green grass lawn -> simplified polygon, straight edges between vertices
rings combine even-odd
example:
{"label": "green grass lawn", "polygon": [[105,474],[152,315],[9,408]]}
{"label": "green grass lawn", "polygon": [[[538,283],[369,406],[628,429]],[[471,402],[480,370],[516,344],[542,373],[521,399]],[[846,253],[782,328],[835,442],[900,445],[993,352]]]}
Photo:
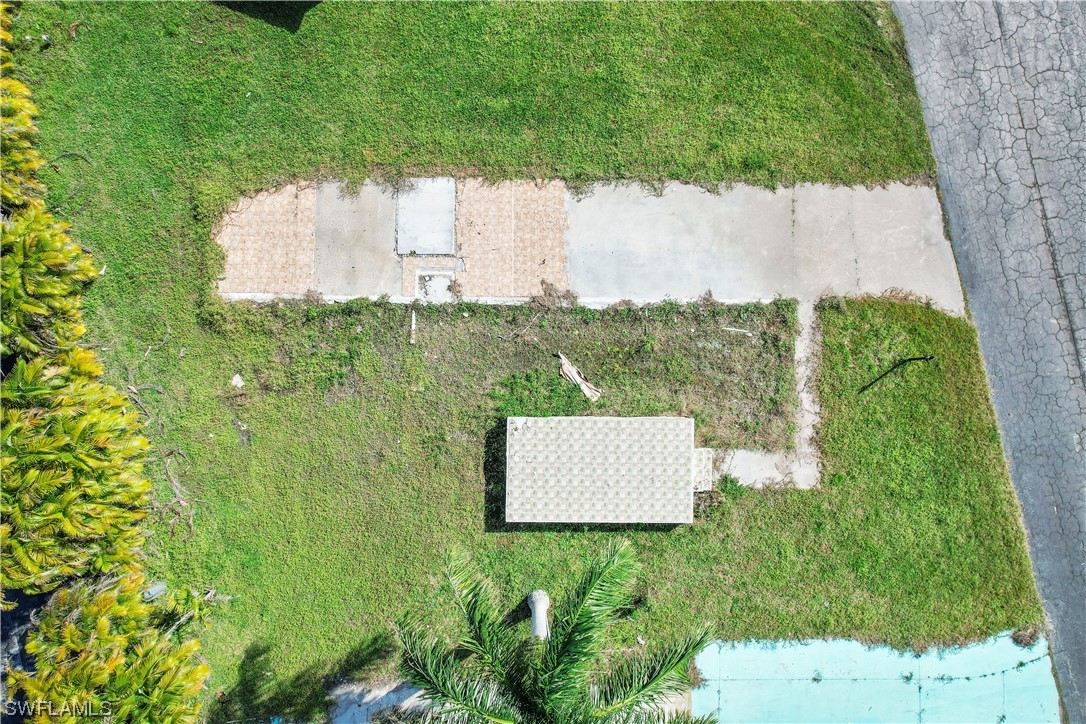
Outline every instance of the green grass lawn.
{"label": "green grass lawn", "polygon": [[[394,617],[410,609],[446,622],[453,613],[438,571],[445,546],[463,544],[515,603],[531,586],[556,587],[615,531],[507,530],[496,513],[494,429],[512,412],[689,414],[706,444],[783,449],[790,443],[793,305],[657,307],[641,310],[447,308],[421,310],[418,345],[407,345],[407,309],[371,303],[331,307],[223,305],[211,293],[223,259],[209,235],[218,213],[241,193],[296,178],[452,173],[505,177],[680,179],[701,183],[875,182],[930,177],[934,166],[893,18],[880,6],[845,4],[414,5],[321,3],[307,12],[297,34],[215,4],[27,4],[20,9],[15,37],[50,35],[54,44],[26,43],[16,58],[39,103],[51,203],[107,269],[88,296],[87,323],[116,383],[162,386],[142,392],[156,453],[147,470],[165,494],[162,452],[177,448],[171,467],[197,500],[194,533],[161,524],[151,550],[156,572],[173,582],[212,587],[231,596],[202,637],[214,674],[212,690],[250,691],[242,713],[313,713],[320,705],[315,682],[330,671],[387,670],[384,641]],[[723,638],[847,635],[901,646],[962,641],[1041,620],[972,328],[922,306],[852,301],[822,310],[825,489],[814,493],[723,490],[692,525],[668,531],[627,531],[645,564],[642,606],[618,630],[623,642],[684,629],[691,620],[712,620]],[[606,390],[594,409],[554,378],[559,348]],[[939,360],[892,374],[861,396],[856,390],[899,357],[928,352]],[[754,338],[722,332],[721,325],[752,329]],[[239,392],[227,383],[239,371],[247,383]]]}
{"label": "green grass lawn", "polygon": [[[667,305],[636,310],[493,308],[468,305],[420,309],[417,344],[408,344],[409,310],[391,305],[223,307],[206,333],[212,367],[177,361],[189,373],[174,379],[161,404],[168,439],[185,448],[191,467],[184,476],[201,503],[192,540],[159,538],[156,567],[170,580],[211,585],[236,597],[221,609],[204,640],[229,712],[314,714],[321,706],[319,682],[327,673],[387,672],[391,659],[386,644],[392,621],[406,611],[421,612],[442,627],[455,618],[441,574],[442,552],[455,545],[467,548],[502,589],[512,610],[534,586],[555,590],[614,534],[630,537],[645,564],[640,607],[619,629],[619,645],[681,632],[693,621],[710,620],[727,639],[844,636],[905,646],[958,643],[1042,620],[972,326],[924,306],[878,301],[826,301],[819,312],[825,335],[818,383],[823,406],[824,489],[817,491],[751,491],[727,485],[699,503],[696,523],[668,530],[528,529],[503,525],[500,512],[500,444],[504,414],[692,414],[699,438],[709,444],[786,449],[794,400],[790,389],[795,323],[792,303],[735,307]],[[606,392],[594,407],[556,373],[555,349],[566,351]],[[859,390],[903,356],[937,355],[937,360],[894,371],[864,393]],[[147,357],[175,357],[181,341],[170,340]],[[235,370],[248,381],[240,392],[226,384]],[[754,339],[721,330],[738,326],[752,330]]]}

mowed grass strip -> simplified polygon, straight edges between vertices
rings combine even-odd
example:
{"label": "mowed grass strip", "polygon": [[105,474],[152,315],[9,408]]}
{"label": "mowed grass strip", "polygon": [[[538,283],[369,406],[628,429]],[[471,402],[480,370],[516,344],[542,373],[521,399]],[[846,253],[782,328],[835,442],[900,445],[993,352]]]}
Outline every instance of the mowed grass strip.
{"label": "mowed grass strip", "polygon": [[918,101],[891,11],[879,4],[693,3],[431,4],[321,3],[306,10],[295,33],[275,23],[297,19],[291,7],[249,15],[222,3],[105,3],[92,5],[51,5],[23,9],[22,31],[35,39],[48,32],[54,45],[22,64],[47,83],[64,82],[64,99],[50,92],[48,99],[102,125],[95,131],[127,147],[136,136],[146,141],[133,161],[146,163],[165,150],[192,165],[184,175],[212,186],[264,186],[268,179],[326,171],[356,179],[380,173],[474,173],[492,177],[556,176],[572,180],[680,179],[709,184],[740,180],[763,184],[803,182],[871,183],[930,177],[934,170]]}
{"label": "mowed grass strip", "polygon": [[[838,512],[830,554],[855,584],[857,594],[882,601],[881,621],[870,621],[872,635],[887,621],[893,621],[898,643],[925,640],[955,642],[1043,620],[1033,582],[1019,509],[1009,479],[974,328],[967,321],[948,316],[923,305],[882,300],[823,300],[819,317],[824,337],[822,359],[818,374],[823,416],[818,438],[824,461],[822,502]],[[932,355],[934,361],[909,363],[871,384],[901,359]]]}

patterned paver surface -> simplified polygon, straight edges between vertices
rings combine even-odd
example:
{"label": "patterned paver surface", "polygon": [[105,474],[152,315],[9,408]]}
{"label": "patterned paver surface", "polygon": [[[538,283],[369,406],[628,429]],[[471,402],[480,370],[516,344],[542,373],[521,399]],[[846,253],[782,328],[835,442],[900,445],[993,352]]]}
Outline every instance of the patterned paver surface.
{"label": "patterned paver surface", "polygon": [[940,183],[955,251],[985,359],[1012,479],[1020,499],[1038,587],[1054,629],[1050,643],[1067,715],[1071,722],[1086,721],[1086,382],[1083,359],[1086,342],[1086,122],[1086,4],[1078,3],[903,3],[897,4],[940,171]]}
{"label": "patterned paver surface", "polygon": [[507,418],[506,520],[510,522],[561,523],[639,523],[668,524],[689,523],[693,521],[694,426],[693,419],[670,417],[586,417]]}
{"label": "patterned paver surface", "polygon": [[[419,297],[419,270],[452,269],[460,297],[483,302],[518,302],[544,293],[573,291],[588,306],[605,306],[628,298],[639,303],[696,299],[707,291],[723,301],[750,302],[782,296],[812,301],[825,294],[877,294],[899,290],[930,299],[948,312],[963,314],[964,304],[935,189],[894,184],[884,190],[810,185],[772,191],[739,185],[716,194],[685,184],[671,183],[659,195],[637,186],[600,185],[582,196],[573,196],[562,182],[509,181],[491,185],[482,179],[429,179],[455,190],[455,198],[433,203],[407,203],[392,190],[367,184],[356,197],[331,183],[315,189],[290,187],[244,200],[224,218],[218,240],[228,256],[219,291],[229,298],[265,299],[314,291],[332,300],[388,295],[402,303]],[[401,230],[429,228],[424,217],[411,224],[405,216],[446,216],[452,238],[426,247],[431,251],[396,255]]]}
{"label": "patterned paver surface", "polygon": [[310,290],[313,282],[315,241],[314,220],[316,189],[310,186],[288,185],[279,190],[262,192],[252,197],[243,198],[224,215],[217,230],[216,240],[224,250],[226,257],[225,267],[218,286],[220,294],[239,294],[300,295]]}
{"label": "patterned paver surface", "polygon": [[463,296],[471,298],[525,298],[542,294],[544,281],[562,290],[569,288],[564,237],[568,224],[565,206],[565,185],[558,180],[541,184],[530,181],[510,181],[492,185],[480,179],[467,179],[457,182],[456,231],[458,254],[464,263],[463,271],[457,277]]}

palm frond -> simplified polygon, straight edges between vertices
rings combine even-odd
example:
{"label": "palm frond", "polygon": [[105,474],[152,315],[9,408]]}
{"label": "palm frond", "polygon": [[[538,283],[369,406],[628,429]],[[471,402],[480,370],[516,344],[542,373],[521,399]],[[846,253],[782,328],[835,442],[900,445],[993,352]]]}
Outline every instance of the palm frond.
{"label": "palm frond", "polygon": [[404,650],[401,665],[401,672],[409,683],[421,689],[424,697],[433,707],[432,714],[442,721],[459,722],[484,721],[496,724],[518,724],[522,719],[515,705],[503,691],[499,682],[480,676],[478,670],[462,665],[453,651],[449,650],[439,641],[426,635],[421,624],[411,621],[402,621],[397,627],[397,634]]}
{"label": "palm frond", "polygon": [[516,641],[512,627],[505,622],[495,603],[496,596],[491,583],[481,575],[464,552],[458,549],[449,553],[446,571],[458,605],[464,614],[468,627],[468,635],[460,640],[460,645],[477,656],[481,665],[488,669],[496,680],[505,681],[509,674],[510,659],[516,647]]}
{"label": "palm frond", "polygon": [[639,567],[628,542],[621,540],[610,545],[602,555],[595,559],[574,589],[556,611],[551,637],[545,644],[542,657],[543,685],[548,701],[561,709],[587,697],[588,682],[601,651],[607,626],[619,611],[631,603],[633,586]]}
{"label": "palm frond", "polygon": [[607,724],[717,724],[718,720],[714,714],[696,716],[688,712],[680,712],[666,713],[659,708],[648,708],[617,713],[613,716],[603,720]]}
{"label": "palm frond", "polygon": [[716,716],[712,714],[694,717],[691,713],[681,712],[667,717],[664,721],[668,724],[717,724],[718,720]]}
{"label": "palm frond", "polygon": [[667,645],[645,655],[633,657],[622,663],[602,679],[594,689],[593,698],[598,708],[597,718],[604,719],[618,712],[633,710],[654,709],[665,699],[675,694],[687,691],[692,684],[688,670],[694,658],[710,641],[710,627],[705,627],[699,631],[677,642]]}

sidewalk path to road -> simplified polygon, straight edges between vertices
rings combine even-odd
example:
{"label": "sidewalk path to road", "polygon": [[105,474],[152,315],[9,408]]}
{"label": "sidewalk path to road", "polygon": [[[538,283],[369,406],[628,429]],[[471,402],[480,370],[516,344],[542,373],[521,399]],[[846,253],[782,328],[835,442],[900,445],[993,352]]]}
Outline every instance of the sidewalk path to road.
{"label": "sidewalk path to road", "polygon": [[1012,478],[1022,505],[1037,583],[1052,625],[1051,647],[1067,716],[1072,723],[1086,721],[1086,403],[1084,364],[1086,333],[1086,3],[920,3],[902,2],[897,5],[939,167],[939,180],[961,276],[980,337]]}
{"label": "sidewalk path to road", "polygon": [[573,291],[586,306],[604,306],[627,299],[638,303],[693,300],[710,291],[720,301],[743,303],[786,297],[812,303],[824,295],[906,293],[931,300],[937,307],[958,315],[965,313],[962,292],[934,188],[896,184],[876,189],[811,185],[771,190],[740,185],[714,193],[682,183],[668,183],[659,195],[635,185],[599,185],[582,194],[571,194],[562,182],[511,181],[492,185],[476,179],[418,179],[399,193],[369,183],[351,192],[337,183],[288,187],[241,200],[224,218],[215,237],[226,252],[226,266],[218,290],[227,299],[267,300],[276,296],[300,296],[313,290],[329,301],[387,295],[394,301],[447,301],[455,290],[465,300],[501,303],[524,301],[551,288]]}

